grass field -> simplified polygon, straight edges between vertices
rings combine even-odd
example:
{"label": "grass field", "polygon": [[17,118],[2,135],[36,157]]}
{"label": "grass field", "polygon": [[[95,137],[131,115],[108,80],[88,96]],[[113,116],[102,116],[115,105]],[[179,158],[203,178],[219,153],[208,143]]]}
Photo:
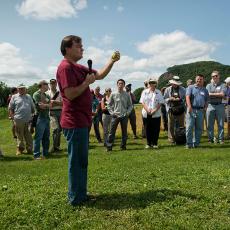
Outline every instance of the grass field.
{"label": "grass field", "polygon": [[[119,132],[114,150],[111,154],[107,153],[102,145],[98,144],[92,135],[90,147],[88,182],[88,190],[97,196],[96,202],[90,202],[83,206],[74,208],[67,204],[67,159],[65,142],[63,137],[63,152],[57,155],[52,155],[45,161],[34,161],[31,155],[15,156],[16,144],[10,132],[10,122],[5,118],[6,114],[2,111],[0,123],[0,146],[6,156],[0,162],[0,229],[105,229],[109,230],[116,229],[202,229],[230,229],[230,145],[229,141],[222,145],[208,145],[205,135],[202,139],[201,148],[187,150],[182,146],[170,146],[167,142],[167,136],[162,132],[159,141],[160,148],[156,150],[144,150],[145,140],[140,139],[133,140],[131,134],[128,140],[127,151],[119,151],[120,135]],[[138,126],[139,136],[141,126],[139,121]]]}

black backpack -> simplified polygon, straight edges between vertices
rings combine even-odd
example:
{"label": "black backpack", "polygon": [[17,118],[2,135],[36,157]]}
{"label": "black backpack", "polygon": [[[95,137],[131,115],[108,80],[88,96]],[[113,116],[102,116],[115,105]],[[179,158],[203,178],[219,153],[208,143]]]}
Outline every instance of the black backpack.
{"label": "black backpack", "polygon": [[186,142],[186,131],[185,127],[177,127],[175,130],[175,140],[176,144],[180,145],[184,145]]}

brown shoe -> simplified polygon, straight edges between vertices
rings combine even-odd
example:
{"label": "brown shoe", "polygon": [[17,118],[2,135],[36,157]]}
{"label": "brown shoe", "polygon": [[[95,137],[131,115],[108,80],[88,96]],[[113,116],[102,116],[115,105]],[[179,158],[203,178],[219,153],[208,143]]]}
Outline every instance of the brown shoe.
{"label": "brown shoe", "polygon": [[27,149],[27,154],[31,154],[29,155],[33,154],[33,153],[32,149]]}
{"label": "brown shoe", "polygon": [[21,150],[18,146],[16,153],[17,156],[23,154],[23,150]]}

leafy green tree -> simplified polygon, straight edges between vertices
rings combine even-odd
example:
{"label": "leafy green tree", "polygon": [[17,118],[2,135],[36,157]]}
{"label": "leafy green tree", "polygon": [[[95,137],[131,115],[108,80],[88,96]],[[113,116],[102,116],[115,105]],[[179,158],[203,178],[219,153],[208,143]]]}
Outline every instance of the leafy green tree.
{"label": "leafy green tree", "polygon": [[135,89],[136,90],[132,93],[135,95],[136,99],[136,103],[140,103],[139,102],[141,95],[141,94],[144,89],[144,87],[142,87]]}
{"label": "leafy green tree", "polygon": [[203,74],[205,77],[205,83],[209,83],[211,79],[211,75],[212,71],[216,70],[220,72],[221,79],[222,81],[230,75],[230,66],[228,65],[224,65],[220,63],[211,61],[200,61],[202,62],[189,63],[191,64],[176,65],[167,69],[167,72],[163,74],[159,77],[158,86],[159,89],[167,85],[168,81],[175,75],[179,76],[185,87],[188,79],[190,79],[194,80],[196,75],[199,74]]}
{"label": "leafy green tree", "polygon": [[31,98],[33,96],[34,92],[36,92],[38,89],[38,84],[37,83],[33,84],[33,85],[28,87],[27,89],[27,93],[31,95]]}
{"label": "leafy green tree", "polygon": [[6,106],[7,104],[7,98],[8,98],[10,93],[10,89],[4,82],[0,82],[0,106]]}

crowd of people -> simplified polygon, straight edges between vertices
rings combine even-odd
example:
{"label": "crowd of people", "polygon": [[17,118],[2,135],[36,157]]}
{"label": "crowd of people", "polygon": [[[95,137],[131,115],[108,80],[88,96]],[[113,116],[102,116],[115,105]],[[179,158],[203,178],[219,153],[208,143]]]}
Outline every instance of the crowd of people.
{"label": "crowd of people", "polygon": [[[77,205],[90,199],[87,193],[87,176],[89,135],[92,125],[94,130],[97,141],[104,144],[107,152],[112,152],[117,128],[120,123],[122,137],[120,147],[121,151],[126,150],[128,137],[127,132],[128,121],[130,121],[134,139],[138,139],[134,104],[138,102],[132,92],[132,84],[126,84],[124,79],[117,80],[114,92],[110,88],[106,88],[102,96],[99,85],[94,89],[89,89],[91,84],[106,77],[114,65],[120,58],[120,52],[115,52],[104,67],[97,71],[77,63],[83,56],[83,50],[82,38],[71,35],[63,39],[61,45],[61,52],[64,58],[58,67],[56,79],[52,79],[48,82],[44,80],[38,83],[38,90],[31,96],[27,94],[25,85],[20,85],[16,88],[12,88],[12,94],[9,100],[9,117],[12,122],[12,133],[17,142],[16,156],[26,152],[33,155],[35,160],[45,159],[50,152],[56,153],[60,151],[61,135],[62,131],[66,139],[69,160],[68,167],[69,186],[68,197],[71,205]],[[224,144],[225,104],[227,109],[228,139],[230,138],[230,77],[226,78],[224,83],[220,83],[220,75],[218,71],[212,71],[209,84],[205,85],[205,77],[201,74],[196,75],[194,84],[191,79],[187,81],[187,88],[183,87],[179,77],[175,75],[162,90],[157,89],[157,79],[152,77],[144,82],[144,88],[139,101],[142,106],[142,137],[146,139],[145,149],[159,149],[158,142],[162,118],[164,129],[168,135],[168,141],[173,145],[180,143],[184,143],[187,149],[199,147],[204,123],[207,129],[208,141],[212,143]],[[215,120],[219,129],[216,137],[214,128]],[[52,131],[52,147],[50,151],[50,127]],[[102,125],[103,135],[99,132]],[[3,156],[1,149],[0,156]]]}
{"label": "crowd of people", "polygon": [[[180,143],[176,139],[178,129],[184,132],[186,148],[195,148],[199,146],[202,133],[205,125],[207,130],[207,134],[209,143],[224,144],[224,121],[228,121],[227,135],[227,139],[230,139],[229,111],[230,77],[226,78],[225,83],[220,83],[220,76],[218,71],[212,71],[210,82],[205,87],[204,76],[199,73],[195,78],[195,83],[190,78],[187,82],[187,88],[183,87],[179,77],[175,76],[169,80],[168,85],[160,90],[157,87],[157,81],[154,77],[144,82],[145,88],[142,93],[139,101],[142,105],[142,119],[143,123],[142,132],[142,137],[146,139],[146,149],[153,148],[157,149],[160,130],[162,120],[163,128],[168,134],[168,141],[172,144]],[[21,85],[12,88],[11,93],[8,99],[9,118],[12,123],[12,135],[17,141],[16,155],[24,154],[25,149],[28,154],[34,154],[34,159],[44,159],[49,155],[47,154],[61,151],[60,144],[62,128],[60,123],[61,119],[62,105],[62,97],[57,85],[57,79],[51,79],[49,83],[44,80],[38,83],[39,88],[33,95],[33,97],[26,93],[26,85]],[[132,84],[125,85],[125,81],[122,79],[117,80],[117,89],[113,93],[111,88],[106,88],[104,94],[101,94],[99,86],[91,90],[92,105],[91,112],[93,129],[98,143],[103,143],[108,152],[112,150],[112,146],[114,142],[117,128],[119,123],[121,128],[122,138],[120,149],[126,150],[128,119],[133,133],[134,139],[138,139],[134,104],[138,102],[132,92]],[[214,126],[216,120],[218,132],[216,136],[214,134]],[[50,127],[52,130],[52,146],[49,150],[50,144]],[[100,123],[104,134],[100,134]],[[34,142],[32,136],[35,130]],[[42,145],[42,154],[39,146]],[[88,132],[92,129],[90,124]],[[1,150],[0,155],[3,156]]]}

